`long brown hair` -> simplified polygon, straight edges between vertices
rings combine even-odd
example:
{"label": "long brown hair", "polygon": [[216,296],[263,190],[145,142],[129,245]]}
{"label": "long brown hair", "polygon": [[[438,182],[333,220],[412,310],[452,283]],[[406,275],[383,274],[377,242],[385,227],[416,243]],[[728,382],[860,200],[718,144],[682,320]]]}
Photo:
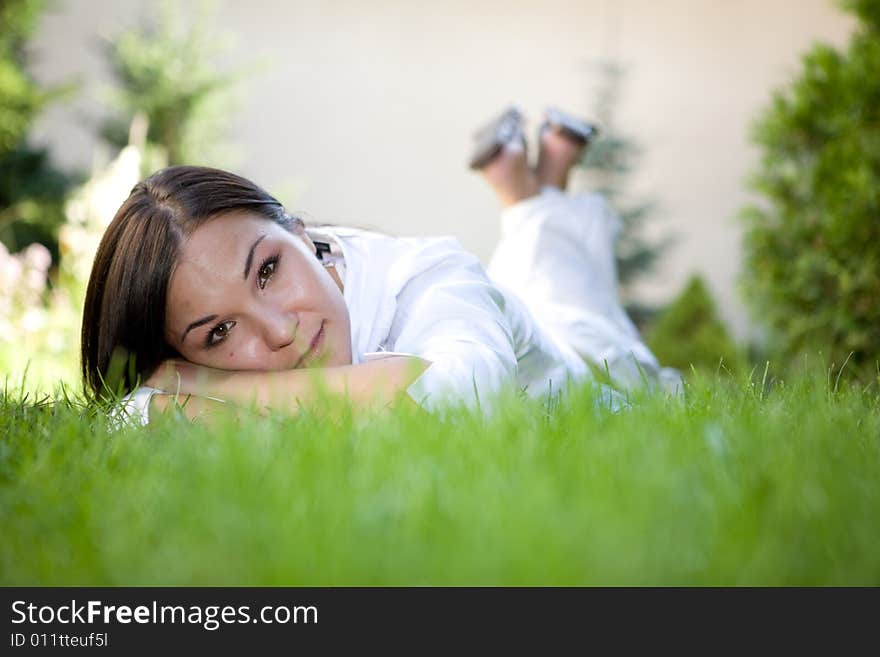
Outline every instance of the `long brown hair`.
{"label": "long brown hair", "polygon": [[98,397],[129,392],[143,379],[148,377],[163,360],[178,356],[176,350],[167,343],[164,336],[168,285],[178,260],[182,244],[200,225],[224,213],[246,210],[292,230],[302,228],[302,221],[287,214],[279,201],[249,180],[223,170],[193,166],[175,166],[160,170],[136,185],[106,230],[97,252],[86,291],[81,336],[82,373],[86,389]]}

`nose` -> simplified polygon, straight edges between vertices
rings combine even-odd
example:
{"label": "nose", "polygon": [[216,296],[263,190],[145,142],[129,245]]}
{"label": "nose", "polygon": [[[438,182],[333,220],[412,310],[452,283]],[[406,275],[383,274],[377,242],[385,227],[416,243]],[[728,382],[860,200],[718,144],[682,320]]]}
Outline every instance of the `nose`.
{"label": "nose", "polygon": [[284,312],[269,312],[263,316],[263,330],[265,339],[267,344],[272,351],[277,351],[291,344],[294,340],[298,326],[298,317],[296,313]]}

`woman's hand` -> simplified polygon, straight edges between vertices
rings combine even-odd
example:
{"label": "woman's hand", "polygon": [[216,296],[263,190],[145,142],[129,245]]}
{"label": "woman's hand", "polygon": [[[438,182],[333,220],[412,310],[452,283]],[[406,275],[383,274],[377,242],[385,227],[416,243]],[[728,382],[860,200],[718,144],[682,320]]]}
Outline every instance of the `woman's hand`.
{"label": "woman's hand", "polygon": [[163,362],[146,381],[145,385],[158,389],[170,394],[192,395],[202,394],[211,387],[212,382],[216,384],[220,371],[192,363],[183,359],[168,359]]}

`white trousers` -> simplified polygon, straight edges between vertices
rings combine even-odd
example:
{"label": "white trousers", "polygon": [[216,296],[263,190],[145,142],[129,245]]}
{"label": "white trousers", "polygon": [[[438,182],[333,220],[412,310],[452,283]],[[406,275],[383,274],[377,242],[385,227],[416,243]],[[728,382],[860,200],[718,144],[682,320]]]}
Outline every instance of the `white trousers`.
{"label": "white trousers", "polygon": [[493,280],[517,294],[532,312],[536,321],[556,339],[568,345],[583,358],[603,370],[607,369],[616,383],[628,388],[637,386],[646,379],[651,387],[657,384],[668,390],[680,388],[681,380],[678,371],[662,367],[643,341],[621,304],[617,290],[618,281],[614,253],[614,243],[622,227],[620,220],[601,195],[588,193],[569,195],[553,187],[543,187],[540,194],[503,210],[501,217],[501,238],[486,269]]}

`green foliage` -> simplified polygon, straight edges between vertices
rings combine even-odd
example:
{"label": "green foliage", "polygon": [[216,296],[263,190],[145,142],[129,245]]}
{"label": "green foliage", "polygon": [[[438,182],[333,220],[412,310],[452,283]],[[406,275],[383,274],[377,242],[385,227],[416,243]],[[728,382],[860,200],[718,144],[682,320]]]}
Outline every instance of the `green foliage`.
{"label": "green foliage", "polygon": [[647,343],[662,364],[677,368],[685,373],[691,372],[691,366],[697,369],[715,371],[721,362],[729,370],[734,371],[741,368],[743,357],[718,315],[715,304],[705,283],[701,277],[693,275],[681,293],[660,315],[646,337]]}
{"label": "green foliage", "polygon": [[842,4],[856,12],[862,21],[844,52],[819,44],[803,57],[800,75],[777,93],[754,127],[753,138],[762,150],[762,160],[750,183],[753,190],[763,197],[762,202],[742,211],[746,224],[743,288],[756,316],[769,326],[777,353],[795,363],[802,352],[819,351],[838,364],[849,358],[851,371],[873,377],[880,349],[880,100],[880,0],[850,0]]}
{"label": "green foliage", "polygon": [[47,5],[46,0],[1,0],[0,5],[0,94],[0,240],[14,252],[35,241],[48,244],[56,255],[55,232],[63,219],[63,198],[72,181],[70,177],[53,167],[45,150],[31,147],[27,143],[28,131],[44,106],[64,92],[64,88],[44,89],[28,74],[26,45]]}
{"label": "green foliage", "polygon": [[103,137],[120,149],[129,142],[129,127],[136,115],[143,114],[148,122],[146,170],[150,172],[167,164],[217,164],[218,141],[230,112],[228,90],[241,73],[217,73],[218,59],[224,52],[221,37],[207,26],[208,14],[205,4],[189,26],[182,16],[181,8],[169,2],[162,2],[154,19],[122,32],[105,43],[105,52],[119,86],[113,96],[116,112],[103,126]]}
{"label": "green foliage", "polygon": [[880,4],[875,0],[841,0],[840,4],[846,9],[856,14],[860,19],[865,24],[875,31],[880,30]]}
{"label": "green foliage", "polygon": [[35,149],[24,144],[0,157],[0,240],[13,252],[35,242],[42,243],[50,249],[54,261],[58,261],[57,231],[64,218],[64,199],[74,180],[74,176],[65,173],[53,166],[45,149]]}
{"label": "green foliage", "polygon": [[[651,201],[633,202],[627,198],[624,190],[628,188],[631,174],[637,165],[640,149],[632,140],[618,130],[615,119],[622,80],[625,72],[621,65],[611,61],[604,61],[599,64],[601,80],[597,90],[595,111],[600,131],[599,137],[584,154],[580,167],[590,174],[595,185],[594,189],[605,196],[621,218],[623,228],[616,245],[616,261],[619,279],[626,297],[628,288],[638,277],[651,272],[658,258],[669,245],[670,239],[651,241],[644,237],[643,230],[646,221],[650,219],[655,208]],[[634,304],[628,299],[628,311],[651,315],[650,310]]]}
{"label": "green foliage", "polygon": [[46,5],[46,0],[3,0],[0,4],[0,25],[4,26],[0,32],[0,157],[19,145],[35,117],[48,99],[48,94],[37,85],[26,71],[26,57],[25,46],[28,38],[33,32],[40,16]]}
{"label": "green foliage", "polygon": [[821,373],[766,389],[724,376],[690,383],[685,400],[657,396],[634,399],[632,409],[617,414],[596,409],[590,387],[579,388],[553,410],[534,400],[504,400],[490,418],[459,411],[440,417],[402,408],[384,415],[359,416],[344,407],[304,413],[296,417],[242,418],[205,425],[168,417],[149,427],[112,432],[106,418],[65,402],[23,402],[16,392],[0,393],[0,585],[253,585],[880,585],[880,485],[880,398],[844,384],[836,391]]}
{"label": "green foliage", "polygon": [[[0,153],[0,234],[11,249],[0,248],[0,371],[20,373],[27,370],[29,388],[60,380],[78,385],[78,337],[85,286],[100,237],[131,189],[143,175],[171,162],[192,161],[207,164],[220,131],[211,114],[233,76],[213,74],[209,55],[219,52],[216,35],[205,30],[204,9],[200,24],[189,29],[170,3],[162,6],[158,24],[127,31],[108,44],[108,55],[123,84],[117,99],[121,109],[108,126],[117,146],[125,146],[107,166],[97,167],[90,178],[73,190],[70,180],[50,167],[45,152],[28,148],[22,135],[15,148]],[[13,62],[32,99],[49,98],[24,74],[24,43],[45,3],[20,0],[0,3],[0,17],[4,18],[4,30],[0,44],[8,44],[5,61]],[[14,102],[14,93],[3,94],[0,86],[0,118],[4,108],[18,111],[22,125],[31,123],[39,103]],[[12,254],[34,239],[50,245],[58,267],[52,269],[52,284],[47,287],[47,254],[31,248]],[[229,106],[223,106],[224,117],[229,115]]]}
{"label": "green foliage", "polygon": [[[140,177],[142,153],[136,146],[129,146],[105,167],[96,169],[88,181],[68,193],[65,205],[65,220],[57,231],[60,256],[49,287],[48,276],[53,257],[41,244],[33,244],[13,255],[0,243],[0,372],[15,373],[28,372],[27,384],[30,389],[44,387],[46,383],[62,381],[78,386],[80,380],[78,344],[86,284],[100,239],[115,213]],[[20,180],[2,178],[3,184],[27,186],[33,178]]]}

